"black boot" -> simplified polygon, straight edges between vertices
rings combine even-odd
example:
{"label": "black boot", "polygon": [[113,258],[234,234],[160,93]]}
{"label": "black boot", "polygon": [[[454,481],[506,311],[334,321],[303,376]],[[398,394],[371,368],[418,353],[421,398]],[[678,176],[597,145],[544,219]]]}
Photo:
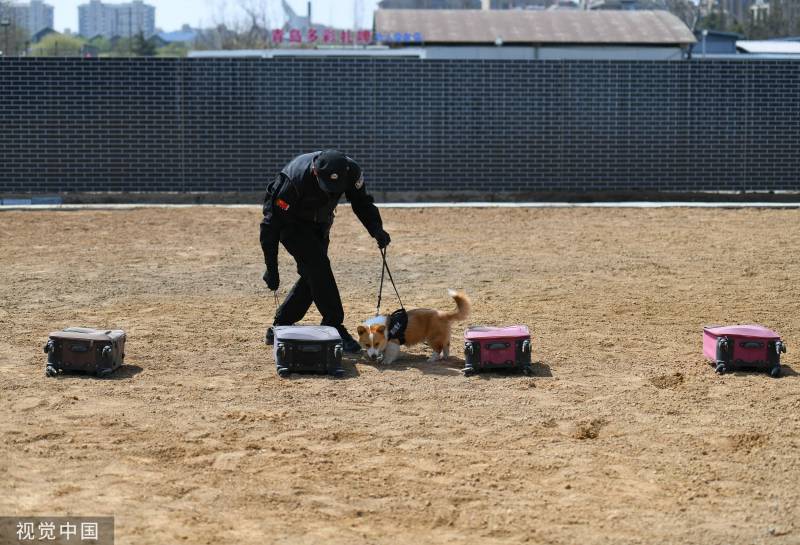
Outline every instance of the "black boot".
{"label": "black boot", "polygon": [[362,348],[358,342],[351,338],[343,341],[343,350],[345,353],[356,354],[360,353]]}
{"label": "black boot", "polygon": [[342,325],[336,328],[340,335],[342,339],[343,351],[350,354],[357,354],[361,352],[361,347],[359,343],[351,336],[345,327]]}

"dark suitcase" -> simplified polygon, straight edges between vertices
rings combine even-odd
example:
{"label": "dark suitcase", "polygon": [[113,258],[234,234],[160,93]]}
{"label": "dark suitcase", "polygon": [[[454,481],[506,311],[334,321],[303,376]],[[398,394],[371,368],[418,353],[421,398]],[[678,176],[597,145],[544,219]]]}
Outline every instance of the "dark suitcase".
{"label": "dark suitcase", "polygon": [[465,376],[469,376],[480,370],[501,369],[520,369],[524,374],[529,375],[533,373],[531,362],[531,344],[530,333],[527,327],[523,325],[497,327],[477,326],[467,328],[464,333],[465,343],[465,367],[463,371]]}
{"label": "dark suitcase", "polygon": [[777,378],[781,375],[780,354],[786,352],[786,346],[778,333],[760,325],[737,325],[735,326],[712,326],[704,327],[703,334],[703,348],[704,354],[715,367],[716,371],[720,374],[739,369],[767,371],[772,377]]}
{"label": "dark suitcase", "polygon": [[86,372],[93,373],[100,377],[108,375],[124,363],[126,334],[121,330],[99,330],[87,328],[67,328],[60,331],[50,332],[47,344],[43,347],[47,355],[46,375],[52,377],[65,370]]}
{"label": "dark suitcase", "polygon": [[338,377],[344,374],[341,364],[343,351],[343,345],[341,337],[335,328],[327,326],[273,326],[274,346],[273,350],[278,374],[283,378],[293,372],[304,373],[329,374]]}

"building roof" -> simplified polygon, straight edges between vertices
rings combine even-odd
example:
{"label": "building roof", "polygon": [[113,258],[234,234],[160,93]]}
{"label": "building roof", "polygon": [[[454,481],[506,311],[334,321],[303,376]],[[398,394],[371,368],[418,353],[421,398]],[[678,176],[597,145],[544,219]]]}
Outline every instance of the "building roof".
{"label": "building roof", "polygon": [[164,42],[169,43],[192,42],[197,36],[197,32],[193,29],[183,30],[168,32],[161,32],[156,35]]}
{"label": "building roof", "polygon": [[666,11],[657,10],[627,11],[604,11],[564,10],[544,11],[522,10],[403,10],[377,10],[375,14],[374,27],[376,34],[387,35],[410,33],[420,33],[424,43],[495,44],[499,38],[504,44],[520,43],[531,44],[613,44],[688,45],[696,41],[691,31],[680,19]]}
{"label": "building roof", "polygon": [[757,41],[740,40],[736,42],[736,47],[740,50],[746,53],[757,54],[789,54],[800,55],[800,42],[771,40]]}
{"label": "building roof", "polygon": [[36,43],[40,42],[43,38],[51,34],[57,33],[55,30],[49,27],[46,27],[33,34],[31,37],[31,42]]}
{"label": "building roof", "polygon": [[713,37],[727,39],[744,40],[745,36],[739,33],[714,30],[710,29],[697,29],[694,33],[698,41],[702,39],[702,35],[705,31],[707,37]]}
{"label": "building roof", "polygon": [[696,30],[694,32],[697,42],[693,44],[691,49],[693,55],[733,55],[737,54],[736,45],[737,40],[743,40],[745,37],[737,33],[711,30]]}

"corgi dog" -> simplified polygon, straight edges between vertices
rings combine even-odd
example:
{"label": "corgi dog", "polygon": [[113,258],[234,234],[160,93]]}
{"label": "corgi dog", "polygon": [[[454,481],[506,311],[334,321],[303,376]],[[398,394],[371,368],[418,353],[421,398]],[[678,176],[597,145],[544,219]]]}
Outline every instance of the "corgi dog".
{"label": "corgi dog", "polygon": [[399,357],[401,344],[412,346],[425,341],[434,352],[428,361],[433,362],[449,357],[449,352],[452,322],[465,320],[469,313],[471,305],[470,299],[464,293],[448,290],[449,295],[455,300],[456,309],[448,312],[430,309],[414,309],[407,312],[407,325],[400,339],[394,338],[388,333],[395,330],[391,323],[390,315],[382,315],[368,320],[357,328],[360,343],[371,360],[377,360],[389,365]]}

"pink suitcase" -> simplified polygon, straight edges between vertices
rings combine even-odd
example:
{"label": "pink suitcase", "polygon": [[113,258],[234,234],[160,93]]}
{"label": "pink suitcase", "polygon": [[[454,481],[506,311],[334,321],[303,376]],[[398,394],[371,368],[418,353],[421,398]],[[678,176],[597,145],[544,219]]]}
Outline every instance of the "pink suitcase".
{"label": "pink suitcase", "polygon": [[714,326],[704,327],[703,334],[703,353],[716,367],[716,371],[721,374],[738,369],[752,369],[768,371],[772,377],[777,378],[781,375],[780,354],[786,352],[786,346],[778,333],[760,325],[736,325],[734,326]]}
{"label": "pink suitcase", "polygon": [[475,326],[467,328],[464,334],[465,342],[465,367],[463,371],[465,376],[469,376],[480,370],[495,369],[520,369],[527,375],[532,375],[531,358],[531,341],[529,329],[524,324],[504,327]]}

